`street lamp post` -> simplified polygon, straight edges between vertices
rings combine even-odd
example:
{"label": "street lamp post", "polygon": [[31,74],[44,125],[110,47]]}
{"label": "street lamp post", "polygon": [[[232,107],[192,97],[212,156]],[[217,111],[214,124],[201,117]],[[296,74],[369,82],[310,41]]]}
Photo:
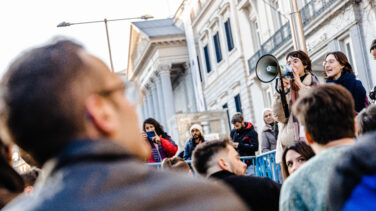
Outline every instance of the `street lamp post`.
{"label": "street lamp post", "polygon": [[102,22],[105,24],[105,28],[106,32],[107,42],[109,53],[110,63],[111,67],[111,71],[114,72],[111,49],[110,41],[109,37],[108,28],[107,22],[114,21],[130,20],[135,19],[143,19],[145,20],[153,18],[153,16],[149,15],[142,15],[144,16],[136,17],[127,18],[115,19],[107,19],[94,21],[80,22],[73,23],[67,22],[62,22],[56,26],[59,27],[67,27],[72,25],[85,24],[98,23]]}
{"label": "street lamp post", "polygon": [[297,1],[295,0],[289,0],[290,8],[291,11],[290,16],[290,24],[292,32],[293,42],[295,50],[301,50],[307,53],[306,43],[305,40],[303,27],[302,22],[301,15],[298,9]]}

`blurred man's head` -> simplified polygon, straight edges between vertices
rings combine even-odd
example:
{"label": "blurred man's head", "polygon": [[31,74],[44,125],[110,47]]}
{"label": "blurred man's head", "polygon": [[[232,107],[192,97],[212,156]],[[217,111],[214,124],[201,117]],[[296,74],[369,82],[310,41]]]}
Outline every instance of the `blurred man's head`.
{"label": "blurred man's head", "polygon": [[245,127],[244,119],[242,114],[241,113],[238,113],[234,114],[231,120],[231,122],[236,130],[240,130]]}
{"label": "blurred man's head", "polygon": [[200,174],[205,176],[209,176],[214,173],[219,171],[224,170],[231,172],[237,175],[245,175],[247,165],[241,161],[240,161],[238,152],[234,148],[229,142],[228,140],[217,140],[213,141],[205,142],[197,146],[193,153],[192,164],[195,170]]}
{"label": "blurred man's head", "polygon": [[80,45],[68,40],[63,40],[52,44],[30,50],[18,58],[12,63],[2,81],[2,98],[3,104],[1,108],[2,121],[9,135],[15,143],[28,152],[41,164],[55,156],[67,145],[75,139],[82,138],[99,138],[110,139],[126,148],[131,153],[143,158],[148,155],[149,149],[141,137],[137,123],[137,116],[133,106],[124,96],[124,84],[120,78],[109,71],[108,67],[99,59],[87,53]]}
{"label": "blurred man's head", "polygon": [[364,109],[358,114],[356,118],[357,126],[357,134],[358,136],[363,134],[371,132],[376,131],[376,105],[374,104]]}
{"label": "blurred man's head", "polygon": [[184,172],[189,173],[187,174],[192,174],[189,166],[182,158],[176,157],[172,157],[170,158],[166,158],[163,160],[161,165],[162,169],[169,169],[173,171]]}
{"label": "blurred man's head", "polygon": [[321,145],[325,145],[332,141],[333,141],[345,138],[354,138],[355,134],[355,113],[353,97],[347,89],[339,85],[333,84],[324,84],[310,89],[304,94],[300,96],[293,106],[293,113],[304,127],[306,131],[307,139],[309,143],[314,142]]}

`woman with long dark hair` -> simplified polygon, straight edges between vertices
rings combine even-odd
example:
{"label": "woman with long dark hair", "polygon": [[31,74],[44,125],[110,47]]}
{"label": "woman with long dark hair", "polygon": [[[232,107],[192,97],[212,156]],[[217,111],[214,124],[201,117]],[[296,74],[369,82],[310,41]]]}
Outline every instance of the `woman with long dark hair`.
{"label": "woman with long dark hair", "polygon": [[299,168],[307,161],[312,158],[315,154],[310,146],[305,143],[306,142],[298,141],[294,141],[293,144],[285,148],[285,149],[282,156],[282,163],[283,171],[285,179]]}
{"label": "woman with long dark hair", "polygon": [[[177,151],[178,149],[177,145],[175,143],[167,133],[163,130],[163,126],[156,120],[152,118],[148,118],[143,122],[143,126],[144,136],[150,145],[152,149],[152,154],[147,162],[151,163],[158,162],[162,162],[163,159],[169,157],[173,157]],[[152,138],[151,136],[146,134],[151,133]]]}
{"label": "woman with long dark hair", "polygon": [[360,80],[357,80],[353,71],[352,67],[344,53],[337,51],[333,52],[327,53],[324,63],[324,67],[327,78],[326,83],[335,83],[341,85],[347,89],[352,95],[354,100],[355,105],[355,109],[358,114],[361,110],[369,105],[368,99],[366,95],[366,91],[362,84]]}

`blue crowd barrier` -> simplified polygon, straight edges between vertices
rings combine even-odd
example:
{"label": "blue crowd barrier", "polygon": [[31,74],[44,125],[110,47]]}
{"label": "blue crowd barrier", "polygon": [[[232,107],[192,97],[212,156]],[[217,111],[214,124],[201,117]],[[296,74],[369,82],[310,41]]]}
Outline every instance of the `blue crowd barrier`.
{"label": "blue crowd barrier", "polygon": [[[275,182],[282,183],[282,173],[280,165],[275,162],[275,150],[256,156],[246,156],[240,157],[241,162],[246,162],[249,164],[248,165],[252,164],[253,168],[253,174],[254,176],[267,177],[275,181]],[[146,165],[151,166],[158,168],[162,167],[161,166],[161,162],[157,162],[159,163],[146,163]],[[191,162],[189,159],[187,162],[189,165]]]}

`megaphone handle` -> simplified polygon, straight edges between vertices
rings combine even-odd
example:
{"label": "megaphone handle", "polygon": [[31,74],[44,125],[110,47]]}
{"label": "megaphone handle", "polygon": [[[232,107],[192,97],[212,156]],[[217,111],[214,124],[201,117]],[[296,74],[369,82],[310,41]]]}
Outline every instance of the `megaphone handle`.
{"label": "megaphone handle", "polygon": [[278,91],[278,78],[276,81],[276,89],[278,93],[279,93],[281,97],[281,101],[282,105],[285,115],[285,116],[287,120],[289,116],[288,103],[287,105],[286,94],[288,93],[285,93],[284,88],[282,81],[282,79],[280,79],[281,83],[281,91]]}
{"label": "megaphone handle", "polygon": [[[277,92],[277,93],[281,94],[281,92],[278,88],[278,79],[280,78],[276,78],[275,88]],[[285,93],[285,95],[289,93],[290,92],[290,88],[289,87]]]}

